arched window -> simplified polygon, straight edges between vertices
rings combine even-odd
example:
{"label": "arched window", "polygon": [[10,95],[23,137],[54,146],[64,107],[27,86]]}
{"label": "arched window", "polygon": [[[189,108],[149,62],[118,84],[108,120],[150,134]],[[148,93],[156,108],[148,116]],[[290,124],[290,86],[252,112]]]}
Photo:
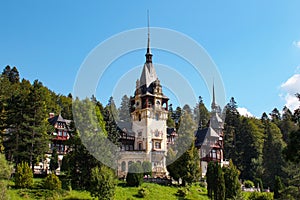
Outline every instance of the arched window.
{"label": "arched window", "polygon": [[122,172],[126,171],[126,162],[124,160],[121,164],[121,170]]}
{"label": "arched window", "polygon": [[128,169],[129,169],[131,164],[133,164],[133,161],[129,161],[128,164]]}
{"label": "arched window", "polygon": [[138,164],[139,162],[140,166],[142,164],[141,161],[137,161]]}

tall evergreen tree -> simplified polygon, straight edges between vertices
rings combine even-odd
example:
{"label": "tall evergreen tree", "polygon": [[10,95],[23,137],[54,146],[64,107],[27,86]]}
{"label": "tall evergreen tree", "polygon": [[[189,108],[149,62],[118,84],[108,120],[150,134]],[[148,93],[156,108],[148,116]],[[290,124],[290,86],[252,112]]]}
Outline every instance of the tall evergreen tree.
{"label": "tall evergreen tree", "polygon": [[[194,136],[194,132],[196,129],[196,125],[193,120],[191,115],[187,112],[183,112],[183,114],[181,117],[181,124],[178,133],[179,137],[176,141],[174,148],[174,151],[170,149],[168,155],[167,159],[168,165],[168,169],[171,175],[175,180],[182,179],[184,185],[189,184],[199,179],[200,175],[200,169],[199,162],[200,164],[199,156],[197,150],[194,145],[195,140]],[[178,166],[182,166],[179,170]]]}
{"label": "tall evergreen tree", "polygon": [[251,118],[242,117],[240,127],[239,133],[236,138],[236,150],[238,153],[235,166],[236,165],[241,172],[241,179],[248,180],[254,180],[255,177],[260,176],[262,172],[261,167],[262,158],[263,142],[264,132],[262,126],[261,121],[257,119]]}
{"label": "tall evergreen tree", "polygon": [[239,135],[240,125],[240,115],[237,109],[237,105],[236,102],[233,97],[232,97],[230,101],[226,106],[224,110],[225,110],[225,115],[226,115],[224,127],[224,158],[227,159],[232,159],[233,163],[237,164],[237,160],[239,155],[239,153],[236,148],[236,144],[237,146],[239,142],[237,139]]}
{"label": "tall evergreen tree", "polygon": [[131,122],[130,109],[130,100],[128,96],[126,95],[125,94],[122,98],[121,105],[119,109],[118,110],[119,116],[119,120],[122,121],[127,122]]}
{"label": "tall evergreen tree", "polygon": [[225,192],[226,194],[225,185],[224,174],[221,167],[217,162],[216,165],[215,170],[216,175],[216,179],[215,181],[216,185],[214,193],[214,200],[225,200]]}
{"label": "tall evergreen tree", "polygon": [[172,118],[175,122],[176,128],[176,130],[179,130],[181,120],[182,110],[179,106],[176,108],[176,109]]}
{"label": "tall evergreen tree", "polygon": [[56,173],[56,171],[59,166],[58,160],[58,156],[56,148],[55,147],[52,151],[51,159],[50,161],[50,165],[49,167],[52,172],[54,172],[55,175]]}
{"label": "tall evergreen tree", "polygon": [[168,110],[167,126],[167,127],[171,128],[175,128],[176,127],[174,119],[172,118],[173,114],[173,111],[172,104],[170,104]]}
{"label": "tall evergreen tree", "polygon": [[119,128],[118,127],[114,117],[113,118],[113,113],[111,113],[110,109],[107,105],[104,109],[104,114],[105,128],[107,132],[108,136],[108,139],[114,144],[118,146],[120,146],[120,142],[119,140],[121,136],[121,133]]}
{"label": "tall evergreen tree", "polygon": [[226,199],[233,199],[239,195],[241,191],[241,185],[239,181],[239,172],[237,168],[234,165],[231,159],[229,162],[229,166],[227,167],[228,166],[223,167],[225,184],[226,190]]}
{"label": "tall evergreen tree", "polygon": [[288,142],[288,137],[290,133],[297,130],[298,128],[295,124],[293,120],[293,115],[291,111],[285,106],[282,111],[282,119],[279,123],[278,127],[279,127],[281,131],[283,136],[283,140],[286,142]]}
{"label": "tall evergreen tree", "polygon": [[272,190],[274,190],[275,176],[281,176],[283,175],[282,168],[284,161],[282,156],[282,152],[285,145],[282,139],[282,135],[279,128],[274,123],[270,122],[266,122],[265,125],[265,139],[263,151],[263,165],[264,169],[263,178],[264,185],[268,187]]}
{"label": "tall evergreen tree", "polygon": [[216,178],[215,169],[215,164],[213,162],[209,162],[207,167],[206,178],[207,185],[208,197],[213,198],[213,196],[215,189],[216,185],[215,182]]}
{"label": "tall evergreen tree", "polygon": [[114,121],[118,121],[119,119],[119,115],[118,110],[115,104],[113,97],[110,97],[107,105],[106,107],[106,109],[107,107],[110,112],[112,116]]}
{"label": "tall evergreen tree", "polygon": [[210,116],[209,112],[205,106],[205,105],[201,96],[199,96],[199,102],[200,103],[196,104],[196,108],[194,110],[195,120],[198,124],[198,128],[201,129],[206,128],[208,126],[209,122]]}
{"label": "tall evergreen tree", "polygon": [[281,120],[281,115],[278,109],[276,108],[274,108],[270,114],[272,122],[273,122],[277,125],[278,125],[280,120]]}

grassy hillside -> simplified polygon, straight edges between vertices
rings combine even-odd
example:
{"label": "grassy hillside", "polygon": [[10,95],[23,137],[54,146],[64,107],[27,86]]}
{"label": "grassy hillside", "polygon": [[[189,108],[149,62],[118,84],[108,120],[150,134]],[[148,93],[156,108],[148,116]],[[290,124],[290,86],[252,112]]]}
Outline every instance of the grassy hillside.
{"label": "grassy hillside", "polygon": [[[159,199],[168,200],[172,200],[183,199],[183,198],[176,195],[179,188],[178,187],[164,186],[159,185],[151,183],[144,183],[140,188],[134,187],[126,187],[125,183],[120,182],[117,187],[116,190],[115,200],[125,200],[142,199],[139,196],[139,191],[142,187],[148,192],[143,199],[149,200],[153,199],[155,200]],[[70,191],[63,190],[59,191],[52,191],[41,189],[12,189],[12,188],[7,191],[11,200],[24,200],[22,199],[30,200],[41,199],[54,200],[63,200],[88,199],[92,199],[88,191],[78,191],[74,190]],[[206,193],[206,189],[201,187],[197,185],[192,185],[188,190],[187,195],[185,199],[191,199],[208,200]],[[40,181],[36,181],[37,184]]]}

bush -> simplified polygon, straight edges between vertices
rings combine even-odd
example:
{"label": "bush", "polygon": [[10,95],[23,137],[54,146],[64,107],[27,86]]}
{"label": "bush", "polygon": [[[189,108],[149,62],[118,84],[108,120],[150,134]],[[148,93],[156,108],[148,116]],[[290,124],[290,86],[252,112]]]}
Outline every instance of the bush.
{"label": "bush", "polygon": [[183,187],[184,188],[179,188],[177,191],[176,195],[180,197],[184,197],[188,195],[189,191],[187,188]]}
{"label": "bush", "polygon": [[109,168],[105,166],[101,166],[100,168],[98,167],[93,168],[91,174],[91,182],[89,190],[91,194],[92,197],[100,198],[104,200],[108,200],[113,198],[115,193],[115,188],[117,183],[116,181],[114,172]]}
{"label": "bush", "polygon": [[140,186],[143,182],[143,169],[140,163],[134,163],[130,165],[126,178],[127,185],[130,186],[136,186],[136,187]]}
{"label": "bush", "polygon": [[4,182],[6,181],[0,180],[0,200],[4,200],[8,199],[7,192],[7,184]]}
{"label": "bush", "polygon": [[143,198],[144,198],[149,194],[149,190],[146,188],[142,188],[140,189],[139,189],[138,193],[138,197]]}
{"label": "bush", "polygon": [[8,199],[7,192],[7,184],[5,180],[8,180],[11,174],[11,167],[8,163],[3,154],[0,154],[0,186],[0,200],[4,200]]}
{"label": "bush", "polygon": [[254,187],[254,183],[252,181],[248,180],[247,180],[244,182],[244,186],[247,188],[253,188]]}
{"label": "bush", "polygon": [[272,200],[274,199],[273,194],[274,193],[270,193],[264,192],[263,193],[257,192],[252,192],[248,198],[248,200]]}
{"label": "bush", "polygon": [[22,163],[17,165],[17,169],[15,175],[15,184],[16,188],[31,188],[33,185],[33,175],[32,171],[29,166],[26,162],[22,162]]}
{"label": "bush", "polygon": [[45,189],[54,190],[61,189],[62,187],[60,186],[62,186],[61,182],[57,176],[53,173],[54,174],[49,174],[46,178],[44,182],[44,184],[43,184]]}

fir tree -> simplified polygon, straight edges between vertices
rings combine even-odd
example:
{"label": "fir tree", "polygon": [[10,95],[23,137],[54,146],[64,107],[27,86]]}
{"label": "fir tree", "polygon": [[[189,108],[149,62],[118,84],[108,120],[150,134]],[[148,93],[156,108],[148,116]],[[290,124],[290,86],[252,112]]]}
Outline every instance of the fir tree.
{"label": "fir tree", "polygon": [[56,174],[56,170],[59,166],[58,160],[58,156],[56,148],[53,148],[50,162],[50,166],[49,166],[51,171],[55,173],[53,174]]}
{"label": "fir tree", "polygon": [[122,121],[127,122],[131,122],[130,109],[130,100],[127,95],[124,95],[122,98],[121,105],[119,109],[118,110],[119,116],[119,120]]}

